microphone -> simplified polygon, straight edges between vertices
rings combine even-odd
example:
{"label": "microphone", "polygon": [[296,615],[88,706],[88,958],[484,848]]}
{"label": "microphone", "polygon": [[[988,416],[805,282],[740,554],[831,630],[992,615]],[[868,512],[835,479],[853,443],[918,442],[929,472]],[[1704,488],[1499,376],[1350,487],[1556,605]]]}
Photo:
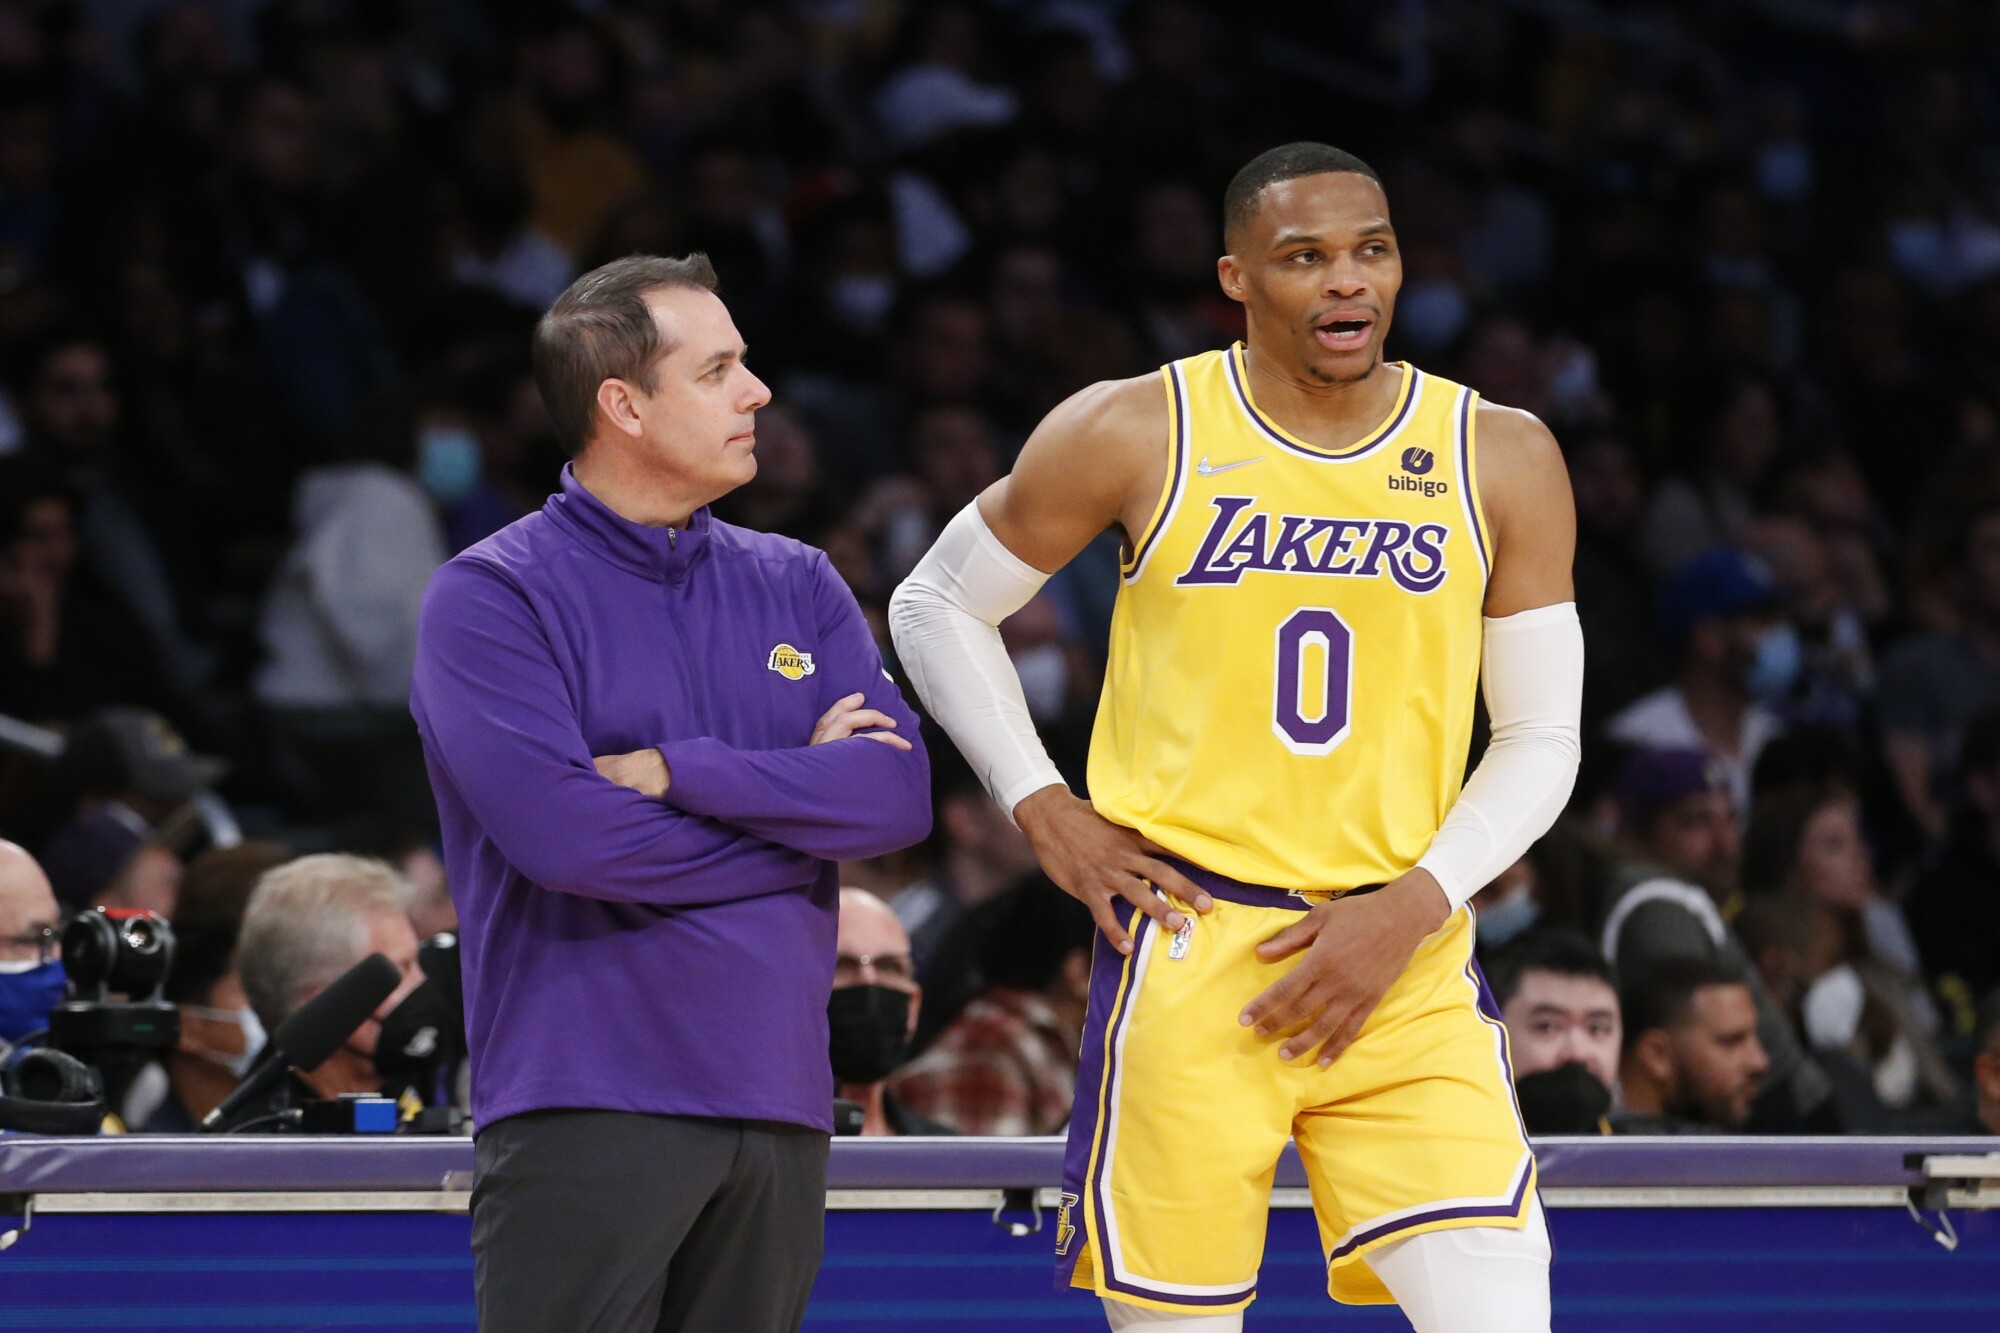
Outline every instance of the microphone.
{"label": "microphone", "polygon": [[216,1131],[246,1105],[265,1093],[293,1068],[311,1070],[324,1063],[403,981],[400,970],[384,954],[374,953],[355,965],[279,1024],[270,1042],[270,1053],[220,1105],[202,1120],[201,1131]]}

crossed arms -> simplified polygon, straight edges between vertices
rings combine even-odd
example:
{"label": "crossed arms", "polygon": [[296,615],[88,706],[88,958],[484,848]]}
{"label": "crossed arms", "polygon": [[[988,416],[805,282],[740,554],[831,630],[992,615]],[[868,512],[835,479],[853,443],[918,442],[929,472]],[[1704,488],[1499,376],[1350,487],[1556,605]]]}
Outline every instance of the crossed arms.
{"label": "crossed arms", "polygon": [[608,778],[586,742],[574,700],[534,606],[508,575],[484,562],[458,560],[438,571],[424,602],[412,703],[427,748],[469,813],[514,869],[543,888],[602,900],[680,906],[735,900],[809,885],[824,860],[863,858],[908,845],[929,831],[928,768],[913,713],[886,677],[858,606],[821,557],[814,564],[822,701],[838,707],[859,693],[910,742],[898,747],[852,731],[859,705],[847,708],[848,732],[822,725],[796,748],[741,751],[712,736],[670,741],[654,752],[671,779],[652,795]]}

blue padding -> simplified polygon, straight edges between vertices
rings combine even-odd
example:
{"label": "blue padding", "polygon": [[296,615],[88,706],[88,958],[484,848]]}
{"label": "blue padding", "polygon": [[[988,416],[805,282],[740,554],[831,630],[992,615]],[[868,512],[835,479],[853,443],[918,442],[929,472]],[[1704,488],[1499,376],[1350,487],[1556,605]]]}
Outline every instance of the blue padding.
{"label": "blue padding", "polygon": [[[0,1260],[0,1328],[146,1333],[158,1330],[474,1330],[469,1218],[457,1214],[285,1214],[154,1215],[44,1214]],[[1959,1214],[1962,1246],[1948,1255],[1896,1208],[1667,1209],[1553,1209],[1555,1327],[1567,1333],[1989,1333],[2000,1326],[2000,1213]],[[1013,1238],[981,1212],[855,1211],[829,1215],[825,1255],[804,1326],[809,1333],[869,1330],[994,1333],[1104,1329],[1099,1304],[1086,1295],[1053,1291],[1049,1233]],[[1337,1308],[1327,1299],[1317,1237],[1308,1211],[1274,1212],[1251,1329],[1408,1333],[1408,1323],[1390,1308]]]}

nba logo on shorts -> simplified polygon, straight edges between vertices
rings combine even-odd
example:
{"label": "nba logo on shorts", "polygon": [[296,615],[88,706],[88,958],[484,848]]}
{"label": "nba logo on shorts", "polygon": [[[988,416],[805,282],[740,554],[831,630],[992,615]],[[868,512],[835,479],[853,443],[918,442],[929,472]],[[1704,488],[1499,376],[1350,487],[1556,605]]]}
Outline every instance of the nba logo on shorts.
{"label": "nba logo on shorts", "polygon": [[767,668],[782,675],[789,680],[796,681],[813,674],[816,668],[811,654],[798,651],[789,643],[781,643],[771,650],[767,663]]}

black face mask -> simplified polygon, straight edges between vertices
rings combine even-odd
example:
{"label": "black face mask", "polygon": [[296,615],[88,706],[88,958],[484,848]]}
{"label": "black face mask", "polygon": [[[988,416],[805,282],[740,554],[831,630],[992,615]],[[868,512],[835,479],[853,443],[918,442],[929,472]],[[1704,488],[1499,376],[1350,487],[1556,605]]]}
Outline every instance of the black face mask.
{"label": "black face mask", "polygon": [[1599,1132],[1599,1122],[1611,1107],[1611,1092],[1585,1065],[1574,1062],[1526,1076],[1517,1080],[1516,1091],[1523,1118],[1530,1132],[1538,1134],[1576,1133],[1587,1134]]}
{"label": "black face mask", "polygon": [[869,1084],[880,1082],[903,1063],[907,1055],[907,1036],[912,996],[904,990],[878,985],[860,984],[833,989],[828,1004],[831,1064],[836,1080],[843,1084]]}
{"label": "black face mask", "polygon": [[428,1099],[452,1035],[453,1014],[449,1003],[435,981],[426,979],[382,1019],[373,1061],[388,1086],[417,1088]]}

